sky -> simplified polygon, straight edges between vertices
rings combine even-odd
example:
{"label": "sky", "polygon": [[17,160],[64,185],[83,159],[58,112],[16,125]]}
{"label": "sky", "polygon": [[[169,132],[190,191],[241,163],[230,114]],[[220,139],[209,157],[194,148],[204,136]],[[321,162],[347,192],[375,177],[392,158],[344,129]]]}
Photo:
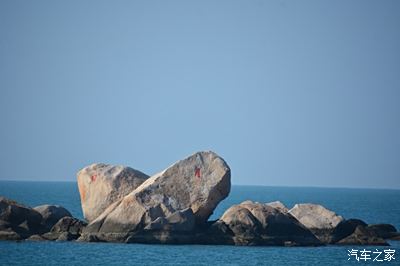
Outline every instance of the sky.
{"label": "sky", "polygon": [[253,0],[227,1],[35,1],[0,0],[0,180],[76,180],[77,171],[87,165],[96,162],[127,165],[151,175],[200,150],[213,150],[226,160],[232,171],[232,183],[238,185],[400,188],[400,1],[257,1]]}

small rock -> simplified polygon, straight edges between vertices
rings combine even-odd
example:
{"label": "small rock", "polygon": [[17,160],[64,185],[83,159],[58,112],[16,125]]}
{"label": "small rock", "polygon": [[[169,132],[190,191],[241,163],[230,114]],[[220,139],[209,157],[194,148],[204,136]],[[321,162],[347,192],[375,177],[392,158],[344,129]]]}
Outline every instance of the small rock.
{"label": "small rock", "polygon": [[43,219],[42,220],[42,225],[46,227],[49,231],[61,218],[66,217],[72,217],[71,213],[66,209],[58,205],[43,205],[33,208],[33,209],[40,213]]}
{"label": "small rock", "polygon": [[337,242],[336,244],[341,245],[372,245],[387,246],[389,245],[384,239],[377,236],[376,234],[369,230],[365,226],[359,225],[351,235]]}

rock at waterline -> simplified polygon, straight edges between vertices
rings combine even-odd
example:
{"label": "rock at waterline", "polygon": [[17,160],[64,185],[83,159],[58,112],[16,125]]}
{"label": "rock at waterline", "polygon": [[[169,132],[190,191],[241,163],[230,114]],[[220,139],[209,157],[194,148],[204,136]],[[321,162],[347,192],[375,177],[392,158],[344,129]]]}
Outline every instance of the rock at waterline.
{"label": "rock at waterline", "polygon": [[93,221],[96,218],[111,204],[125,196],[131,192],[144,182],[149,177],[145,174],[132,168],[119,165],[116,166],[102,163],[93,164],[84,168],[78,172],[77,177],[79,191],[84,218],[89,222]]}
{"label": "rock at waterline", "polygon": [[66,217],[72,217],[71,213],[68,210],[61,206],[57,205],[42,205],[40,206],[34,207],[33,209],[41,214],[42,218],[42,225],[46,227],[49,231],[61,218]]}
{"label": "rock at waterline", "polygon": [[42,218],[41,214],[36,211],[32,209],[7,198],[0,197],[0,220],[1,228],[0,239],[10,239],[15,240],[25,238],[30,236],[30,235],[44,232],[46,230],[42,224]]}
{"label": "rock at waterline", "polygon": [[344,220],[343,217],[338,215],[334,212],[328,209],[321,205],[308,203],[304,203],[300,204],[296,204],[288,213],[295,217],[295,218],[307,228],[313,232],[322,242],[326,243],[330,243],[330,235],[332,231],[338,224]]}
{"label": "rock at waterline", "polygon": [[257,203],[246,201],[240,204],[230,207],[219,220],[223,222],[232,230],[234,243],[238,245],[267,245],[290,246],[299,246],[322,245],[322,243],[305,227],[300,223],[291,215],[282,211],[282,204],[271,204],[278,207],[275,208],[267,204]]}
{"label": "rock at waterline", "polygon": [[175,231],[185,231],[189,230],[189,225],[193,227],[197,224],[205,223],[219,202],[228,196],[230,189],[230,168],[224,160],[212,151],[196,153],[183,160],[179,161],[163,171],[149,178],[141,185],[122,199],[114,203],[109,207],[96,219],[85,228],[84,233],[93,234],[99,233],[99,235],[118,233],[124,233],[150,229],[157,227],[164,227],[165,222],[171,219],[175,215],[181,218],[180,212],[190,208],[194,218],[194,223],[190,222],[190,215],[182,219],[175,222],[173,227]]}

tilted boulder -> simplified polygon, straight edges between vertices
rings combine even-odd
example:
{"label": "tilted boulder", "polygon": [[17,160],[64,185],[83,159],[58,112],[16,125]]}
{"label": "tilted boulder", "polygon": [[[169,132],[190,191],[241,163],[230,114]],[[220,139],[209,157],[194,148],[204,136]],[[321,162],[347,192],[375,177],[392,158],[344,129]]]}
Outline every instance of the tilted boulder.
{"label": "tilted boulder", "polygon": [[[176,215],[174,219],[178,217],[183,219],[176,219],[173,228],[177,231],[181,230],[183,231],[188,230],[189,225],[205,223],[219,202],[228,196],[230,189],[230,168],[223,159],[213,152],[198,152],[189,157],[174,164],[160,173],[153,176],[148,179],[141,185],[125,197],[109,206],[102,214],[88,225],[84,232],[88,234],[96,234],[129,233],[142,230],[149,230],[160,227],[164,228],[166,222]],[[190,207],[194,219],[194,223],[191,222],[190,214],[186,213],[182,216],[179,212],[186,210]]]}
{"label": "tilted boulder", "polygon": [[321,245],[321,243],[310,231],[289,214],[283,212],[278,208],[271,207],[267,204],[257,203],[246,201],[238,205],[234,205],[227,210],[219,220],[223,222],[229,227],[234,234],[234,242],[238,245],[255,245],[304,246],[310,246]]}
{"label": "tilted boulder", "polygon": [[84,218],[89,222],[93,221],[96,218],[108,207],[117,200],[119,200],[131,192],[144,182],[149,177],[145,174],[132,168],[119,165],[112,165],[100,163],[97,164],[93,164],[84,168],[78,172],[77,177],[79,191]]}

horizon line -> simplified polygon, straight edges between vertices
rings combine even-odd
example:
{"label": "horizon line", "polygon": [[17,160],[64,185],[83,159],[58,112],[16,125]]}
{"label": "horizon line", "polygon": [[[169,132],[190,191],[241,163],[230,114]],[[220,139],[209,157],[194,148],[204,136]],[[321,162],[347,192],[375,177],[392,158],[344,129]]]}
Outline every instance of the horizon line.
{"label": "horizon line", "polygon": [[[276,185],[254,184],[243,184],[237,183],[235,184],[230,184],[233,186],[238,186],[259,187],[272,187],[293,188],[320,188],[325,189],[323,188],[330,189],[362,189],[383,190],[400,190],[400,187],[394,187],[396,188],[390,187],[354,187],[336,186],[332,186],[314,185],[316,186],[308,185]],[[71,180],[51,180],[41,179],[43,180],[23,179],[14,180],[6,179],[0,179],[0,182],[4,181],[11,182],[58,182],[77,183],[77,181]]]}

